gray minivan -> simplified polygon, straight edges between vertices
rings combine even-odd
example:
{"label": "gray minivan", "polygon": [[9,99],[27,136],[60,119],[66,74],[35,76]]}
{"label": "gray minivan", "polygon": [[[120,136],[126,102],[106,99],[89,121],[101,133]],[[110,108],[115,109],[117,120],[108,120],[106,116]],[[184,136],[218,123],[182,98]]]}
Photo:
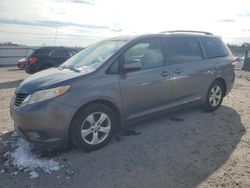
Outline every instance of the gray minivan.
{"label": "gray minivan", "polygon": [[202,104],[207,111],[214,111],[221,105],[223,98],[232,88],[235,77],[233,64],[235,60],[227,46],[222,42],[221,38],[206,32],[177,31],[137,36],[126,36],[113,38],[99,42],[90,46],[69,59],[58,68],[52,68],[35,74],[27,78],[17,87],[10,106],[11,116],[13,118],[16,131],[23,137],[36,145],[48,147],[66,146],[71,142],[77,146],[86,150],[93,150],[106,145],[114,132],[126,123],[157,114],[188,104]]}

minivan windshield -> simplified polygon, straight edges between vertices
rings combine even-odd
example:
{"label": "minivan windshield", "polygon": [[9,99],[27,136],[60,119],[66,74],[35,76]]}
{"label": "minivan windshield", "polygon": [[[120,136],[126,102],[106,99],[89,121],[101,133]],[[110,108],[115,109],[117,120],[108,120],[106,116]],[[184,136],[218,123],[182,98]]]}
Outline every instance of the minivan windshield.
{"label": "minivan windshield", "polygon": [[86,70],[93,71],[97,69],[99,67],[110,57],[122,47],[127,41],[125,40],[119,40],[115,39],[113,40],[107,40],[99,42],[88,47],[75,55],[63,63],[59,68],[63,68],[62,69],[66,68],[79,72],[82,70]]}

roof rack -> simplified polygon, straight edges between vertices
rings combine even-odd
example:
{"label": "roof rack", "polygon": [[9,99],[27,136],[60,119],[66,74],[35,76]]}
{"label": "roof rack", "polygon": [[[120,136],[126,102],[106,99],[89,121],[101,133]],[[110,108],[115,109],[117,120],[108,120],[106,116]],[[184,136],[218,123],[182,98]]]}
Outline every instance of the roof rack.
{"label": "roof rack", "polygon": [[175,30],[171,31],[164,31],[159,33],[199,33],[207,35],[214,35],[212,33],[208,32],[200,31],[186,30]]}

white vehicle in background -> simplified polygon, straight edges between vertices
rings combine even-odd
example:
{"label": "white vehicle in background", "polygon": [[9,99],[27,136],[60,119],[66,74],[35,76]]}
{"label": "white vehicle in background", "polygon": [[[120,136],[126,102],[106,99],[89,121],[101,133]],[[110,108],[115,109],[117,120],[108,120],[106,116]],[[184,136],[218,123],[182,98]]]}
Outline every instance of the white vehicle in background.
{"label": "white vehicle in background", "polygon": [[234,57],[236,58],[236,62],[237,62],[235,65],[235,69],[242,69],[243,68],[244,60],[242,57]]}

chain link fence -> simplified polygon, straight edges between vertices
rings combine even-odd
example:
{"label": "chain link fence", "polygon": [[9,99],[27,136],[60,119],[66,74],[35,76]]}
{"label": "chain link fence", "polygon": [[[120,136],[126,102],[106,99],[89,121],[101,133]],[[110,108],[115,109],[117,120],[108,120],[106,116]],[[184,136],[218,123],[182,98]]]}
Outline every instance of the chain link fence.
{"label": "chain link fence", "polygon": [[0,48],[0,66],[12,65],[16,65],[18,60],[22,58],[27,57],[27,56],[32,49],[36,47],[31,47],[9,46],[3,46],[1,47]]}

